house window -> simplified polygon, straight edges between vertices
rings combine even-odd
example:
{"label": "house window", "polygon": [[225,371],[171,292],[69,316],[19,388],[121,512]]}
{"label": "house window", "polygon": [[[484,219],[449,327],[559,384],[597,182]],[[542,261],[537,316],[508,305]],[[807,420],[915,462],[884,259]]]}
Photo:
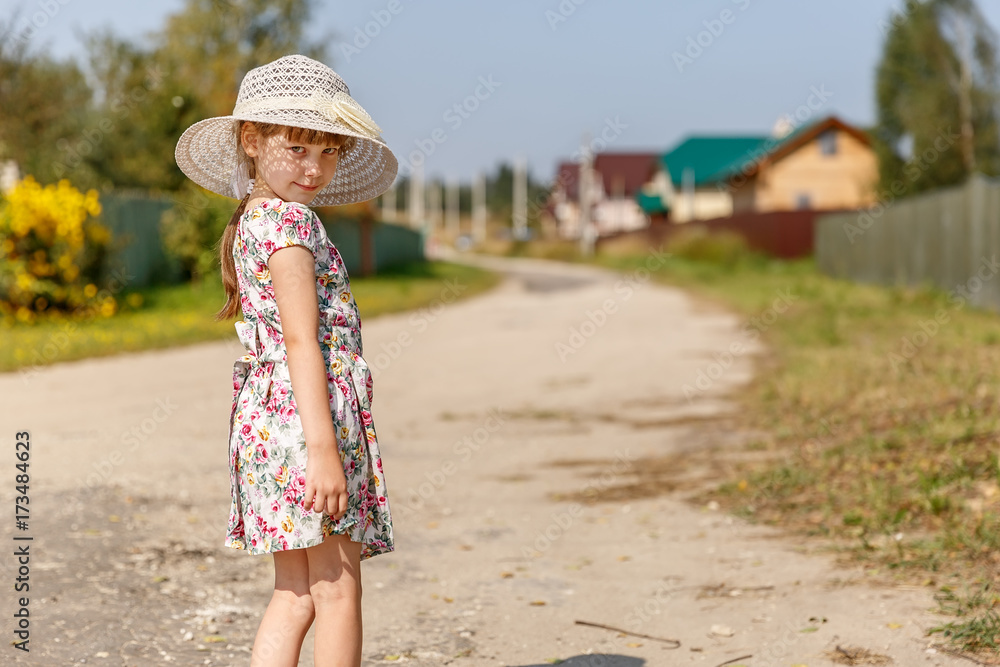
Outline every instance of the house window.
{"label": "house window", "polygon": [[801,210],[804,209],[811,209],[812,206],[811,201],[811,197],[809,193],[805,192],[799,192],[796,197],[796,208]]}
{"label": "house window", "polygon": [[837,132],[833,129],[828,129],[818,135],[818,139],[822,156],[836,155],[837,151]]}

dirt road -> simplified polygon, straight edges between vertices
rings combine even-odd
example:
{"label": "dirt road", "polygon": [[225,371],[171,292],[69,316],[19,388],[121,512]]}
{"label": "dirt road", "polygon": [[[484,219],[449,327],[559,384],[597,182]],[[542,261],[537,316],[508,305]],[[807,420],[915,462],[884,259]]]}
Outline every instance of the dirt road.
{"label": "dirt road", "polygon": [[[734,408],[722,396],[750,378],[753,351],[736,317],[701,307],[682,292],[652,284],[641,271],[627,275],[542,261],[471,258],[509,274],[493,292],[451,304],[460,286],[442,287],[441,302],[425,310],[364,320],[365,357],[376,370],[373,409],[394,517],[396,551],[364,562],[365,664],[435,665],[588,666],[716,665],[731,660],[751,667],[830,664],[835,647],[861,647],[904,666],[964,664],[951,656],[928,651],[923,629],[940,622],[927,591],[869,588],[822,556],[803,554],[797,544],[712,510],[683,503],[676,494],[622,493],[663,457],[711,446],[736,447],[745,439],[725,421]],[[58,365],[27,375],[2,375],[6,521],[2,524],[4,664],[63,665],[247,665],[254,634],[271,591],[272,561],[222,547],[229,506],[227,436],[232,361],[242,353],[234,334],[233,341]],[[30,543],[30,654],[6,646],[14,640],[17,564],[9,553]],[[30,528],[14,528],[14,433],[31,431]],[[312,665],[312,630],[299,664]],[[628,630],[627,635],[576,620]],[[746,346],[727,357],[735,341]]]}

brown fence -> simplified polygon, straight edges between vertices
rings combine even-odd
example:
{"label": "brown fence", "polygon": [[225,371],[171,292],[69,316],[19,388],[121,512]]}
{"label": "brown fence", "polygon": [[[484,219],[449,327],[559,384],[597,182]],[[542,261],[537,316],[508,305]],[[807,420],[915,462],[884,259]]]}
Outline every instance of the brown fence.
{"label": "brown fence", "polygon": [[1000,311],[1000,281],[995,264],[1000,253],[1000,182],[977,174],[961,185],[922,194],[860,212],[823,216],[817,222],[816,260],[819,269],[829,275],[854,281],[886,285],[911,285],[929,284],[946,291],[955,290],[976,305]]}
{"label": "brown fence", "polygon": [[645,244],[658,245],[668,243],[671,236],[693,226],[700,226],[712,231],[730,230],[743,235],[752,249],[775,257],[790,259],[812,255],[814,246],[814,230],[816,218],[832,211],[796,210],[739,214],[729,217],[675,224],[667,222],[654,224],[646,229],[603,236],[597,240],[597,245],[617,239],[632,238]]}

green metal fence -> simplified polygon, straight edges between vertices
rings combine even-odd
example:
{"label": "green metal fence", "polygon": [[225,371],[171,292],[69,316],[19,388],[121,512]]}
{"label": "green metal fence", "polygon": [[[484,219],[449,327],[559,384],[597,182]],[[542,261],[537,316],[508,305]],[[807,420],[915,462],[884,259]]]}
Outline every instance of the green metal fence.
{"label": "green metal fence", "polygon": [[[109,256],[106,276],[123,275],[127,277],[127,289],[157,284],[176,284],[182,281],[183,273],[179,263],[165,251],[160,235],[160,216],[175,203],[168,197],[158,196],[139,191],[118,191],[101,196],[102,213],[101,222],[113,232],[114,246]],[[400,263],[425,260],[423,238],[420,232],[396,225],[377,222],[372,225],[372,240],[374,248],[374,266],[376,272]],[[349,273],[358,274],[361,268],[361,245],[360,222],[352,219],[329,219],[321,214],[321,219],[332,242],[337,246]]]}
{"label": "green metal fence", "polygon": [[[374,255],[373,265],[376,272],[401,263],[426,260],[423,252],[424,240],[420,232],[392,224],[376,222],[372,224],[371,237]],[[330,218],[320,215],[329,237],[340,253],[349,274],[361,274],[361,226],[359,221],[352,219]]]}
{"label": "green metal fence", "polygon": [[1000,259],[1000,181],[976,174],[963,185],[914,196],[866,211],[826,215],[817,219],[815,253],[818,268],[828,275],[860,282],[888,285],[916,285],[929,284],[949,292],[961,293],[974,305],[1000,311],[1000,277],[997,263]]}
{"label": "green metal fence", "polygon": [[168,256],[161,241],[159,220],[162,213],[174,205],[172,200],[134,191],[102,194],[100,200],[102,208],[101,221],[112,232],[114,249],[109,255],[106,276],[118,272],[127,278],[126,289],[143,287],[153,284],[174,284],[182,280],[182,271],[179,263]]}

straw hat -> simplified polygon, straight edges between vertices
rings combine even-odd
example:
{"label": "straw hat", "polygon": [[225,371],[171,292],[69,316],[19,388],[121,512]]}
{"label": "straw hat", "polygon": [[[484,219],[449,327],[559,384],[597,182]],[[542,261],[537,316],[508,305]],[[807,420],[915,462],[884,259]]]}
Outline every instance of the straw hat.
{"label": "straw hat", "polygon": [[205,119],[190,126],[179,139],[175,151],[176,163],[183,173],[200,186],[223,196],[243,199],[247,174],[237,172],[235,125],[238,120],[267,122],[331,132],[355,137],[358,144],[340,156],[334,178],[312,199],[311,206],[327,206],[367,201],[380,195],[392,185],[398,170],[398,160],[381,137],[381,131],[364,109],[352,97],[343,79],[325,64],[301,55],[289,55],[249,71],[242,81],[232,115]]}

